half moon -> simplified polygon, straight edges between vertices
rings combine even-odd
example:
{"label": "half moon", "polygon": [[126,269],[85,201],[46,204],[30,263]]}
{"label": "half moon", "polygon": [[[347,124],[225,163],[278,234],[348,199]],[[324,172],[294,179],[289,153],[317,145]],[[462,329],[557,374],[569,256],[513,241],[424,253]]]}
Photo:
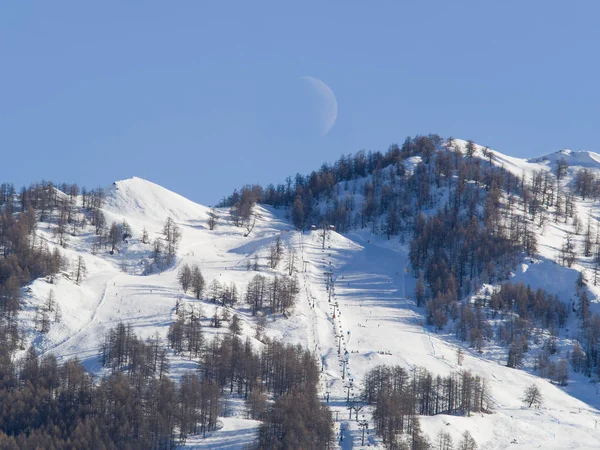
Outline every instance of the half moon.
{"label": "half moon", "polygon": [[320,114],[321,136],[325,136],[329,132],[336,122],[338,111],[337,101],[333,92],[326,83],[319,79],[308,76],[303,76],[302,79],[308,81],[319,96],[322,99],[323,103],[320,108]]}

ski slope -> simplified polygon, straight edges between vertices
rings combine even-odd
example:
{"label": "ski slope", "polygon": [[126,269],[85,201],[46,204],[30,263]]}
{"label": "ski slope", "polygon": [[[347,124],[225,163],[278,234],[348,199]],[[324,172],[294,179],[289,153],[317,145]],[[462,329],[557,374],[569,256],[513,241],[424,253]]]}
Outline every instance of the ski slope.
{"label": "ski slope", "polygon": [[[463,367],[487,379],[495,405],[494,413],[470,417],[438,416],[421,418],[424,430],[432,440],[440,429],[451,433],[456,443],[464,430],[468,428],[481,449],[530,448],[559,449],[599,449],[600,431],[597,427],[599,398],[594,387],[577,378],[565,391],[527,372],[505,367],[502,358],[492,348],[478,355],[449,336],[435,334],[426,326],[422,311],[413,304],[414,279],[407,273],[408,262],[405,247],[363,231],[343,236],[335,232],[327,232],[324,248],[322,232],[295,232],[281,211],[257,207],[258,220],[250,236],[244,238],[245,230],[222,220],[217,230],[209,231],[205,224],[208,209],[150,182],[135,178],[114,183],[104,209],[108,222],[128,220],[134,235],[114,256],[102,251],[95,255],[90,251],[91,230],[71,237],[65,252],[70,259],[83,255],[89,272],[79,287],[65,276],[52,285],[41,279],[34,282],[26,296],[26,308],[21,316],[30,329],[28,337],[41,352],[52,352],[60,358],[78,357],[92,373],[101,373],[97,349],[106,332],[119,321],[129,323],[142,338],[165,337],[178,300],[202,308],[206,334],[227,333],[226,328],[215,329],[207,325],[218,306],[182,294],[176,278],[180,264],[199,264],[207,284],[212,280],[236,284],[241,292],[256,273],[245,268],[257,255],[263,262],[270,244],[278,237],[298,255],[297,273],[302,289],[297,306],[290,317],[268,320],[267,333],[278,340],[306,345],[322,360],[321,395],[327,397],[335,417],[340,449],[361,448],[362,433],[353,413],[350,420],[346,400],[359,395],[364,374],[378,364],[398,364],[408,368],[422,366],[439,376]],[[209,449],[242,449],[254,439],[259,422],[248,419],[240,399],[229,398],[219,429],[205,438],[195,437],[187,441],[186,448]],[[552,250],[567,228],[557,226],[541,244],[541,259],[520,268],[514,278],[569,295],[571,281],[583,267],[563,268],[554,264]],[[181,228],[182,239],[176,263],[163,272],[143,275],[151,246],[140,242],[143,228],[149,232],[151,240],[160,234],[163,222],[170,215]],[[64,317],[44,337],[33,330],[33,308],[42,303],[53,288]],[[540,410],[525,408],[520,400],[527,385],[537,383],[546,401]],[[243,319],[243,333],[254,338],[254,319],[242,301],[232,310]],[[171,375],[175,378],[196,367],[194,361],[171,355]],[[370,422],[364,448],[383,448],[373,431],[369,407],[364,407],[357,416]],[[532,162],[505,157],[504,164],[512,163],[515,171],[547,169],[546,162]],[[260,273],[268,275],[284,272],[283,264],[275,271],[262,264]],[[51,229],[41,227],[40,237],[55,243]],[[458,346],[466,353],[461,367],[455,363]],[[332,278],[334,287],[328,291],[326,277]]]}
{"label": "ski slope", "polygon": [[[361,433],[355,420],[348,420],[349,412],[346,407],[347,389],[341,377],[340,359],[337,353],[335,335],[343,334],[342,353],[349,351],[346,379],[354,379],[354,388],[350,390],[350,396],[359,394],[361,380],[367,371],[379,364],[400,365],[407,367],[422,366],[436,374],[445,374],[452,370],[467,369],[488,379],[495,405],[495,413],[490,415],[477,415],[471,418],[442,415],[422,418],[423,428],[432,439],[440,429],[450,432],[457,443],[464,429],[468,429],[483,449],[522,448],[597,448],[600,432],[595,429],[599,411],[568,395],[559,388],[522,371],[505,367],[465,348],[465,358],[460,368],[456,362],[457,345],[431,333],[423,324],[425,319],[411,300],[405,297],[414,291],[414,281],[405,272],[406,256],[402,251],[388,248],[385,242],[372,237],[368,240],[353,234],[354,241],[333,233],[325,252],[320,247],[320,238],[313,233],[303,238],[304,253],[313,263],[308,278],[312,293],[317,297],[315,314],[318,318],[318,327],[321,331],[317,338],[319,349],[326,359],[323,389],[331,391],[330,402],[340,418],[344,418],[340,424],[346,430],[346,441],[352,441],[350,448],[360,448]],[[539,410],[524,408],[520,399],[526,387],[534,382],[539,386],[546,401],[546,407]],[[335,302],[339,305],[334,319],[324,284],[320,280],[324,268],[333,269],[335,280]],[[377,444],[376,440],[369,436],[370,445]],[[567,432],[576,428],[578,433]]]}

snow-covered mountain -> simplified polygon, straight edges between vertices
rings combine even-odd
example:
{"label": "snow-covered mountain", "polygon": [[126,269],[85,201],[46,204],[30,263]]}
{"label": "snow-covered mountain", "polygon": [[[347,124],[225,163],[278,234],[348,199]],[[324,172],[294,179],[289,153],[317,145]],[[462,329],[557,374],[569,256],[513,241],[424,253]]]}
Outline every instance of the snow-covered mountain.
{"label": "snow-covered mountain", "polygon": [[[345,400],[359,395],[365,374],[379,364],[403,366],[409,370],[420,366],[439,376],[458,370],[469,370],[487,380],[493,407],[491,414],[422,416],[422,427],[433,442],[440,429],[449,433],[457,443],[462,433],[468,429],[481,449],[528,448],[561,449],[592,449],[600,447],[599,411],[600,401],[594,377],[573,372],[565,388],[537,375],[533,348],[520,369],[506,367],[506,350],[491,341],[479,352],[460,341],[447,328],[438,334],[427,322],[425,310],[414,303],[416,280],[412,274],[408,243],[373,232],[371,227],[354,227],[342,234],[318,229],[298,232],[291,223],[289,209],[254,205],[252,230],[233,224],[227,208],[208,209],[146,180],[134,178],[115,182],[107,191],[102,211],[108,222],[129,223],[131,236],[119,243],[117,252],[94,248],[95,232],[90,225],[71,232],[62,251],[74,267],[80,256],[85,263],[86,275],[78,285],[70,269],[51,283],[44,279],[34,280],[24,291],[24,307],[18,318],[28,329],[27,337],[40,353],[52,352],[61,360],[76,357],[95,375],[103,372],[97,351],[106,333],[119,321],[131,324],[135,333],[145,339],[158,335],[164,340],[181,304],[201,306],[208,337],[225,333],[226,329],[209,327],[210,318],[226,309],[241,317],[242,331],[258,348],[262,345],[255,332],[258,319],[242,301],[229,308],[182,292],[177,271],[186,264],[199,266],[208,285],[212,280],[244,290],[257,271],[248,269],[258,260],[258,272],[268,277],[289,273],[284,260],[273,269],[266,263],[271,248],[279,237],[287,254],[295,256],[295,272],[301,287],[296,307],[286,316],[268,314],[265,333],[281,342],[302,344],[321,358],[320,393],[334,412],[336,433],[343,435],[338,448],[362,448],[362,430]],[[538,244],[535,257],[523,255],[508,277],[512,282],[522,282],[558,296],[573,309],[577,279],[582,273],[595,311],[600,289],[593,285],[593,257],[579,257],[569,268],[557,263],[567,235],[581,248],[584,235],[574,233],[577,223],[548,219],[535,229]],[[558,160],[565,160],[569,170],[559,183],[567,190],[581,168],[600,172],[600,154],[564,150],[539,158],[521,159],[476,145],[474,156],[528,180],[539,173],[556,171]],[[198,436],[187,440],[186,448],[242,448],[254,439],[259,422],[248,419],[241,401],[226,397],[219,428],[205,438]],[[170,216],[179,227],[182,236],[174,263],[159,270],[152,267],[153,239],[162,236],[164,221]],[[36,312],[46,301],[52,289],[63,318],[43,334],[36,330]],[[566,329],[558,333],[558,354],[567,358],[578,336],[577,319],[572,311]],[[574,198],[580,226],[590,220],[598,226],[597,200]],[[369,422],[364,447],[384,448],[381,438],[373,433],[372,406],[364,406],[359,417]],[[169,352],[172,378],[198,367],[191,358]],[[536,384],[545,400],[537,410],[524,406],[522,396],[529,385]],[[39,225],[38,238],[60,248],[52,219]],[[420,156],[410,156],[404,167],[411,174],[422,161]],[[494,290],[501,281],[482,283],[475,296]],[[454,150],[466,152],[467,141],[454,140]],[[214,231],[206,223],[211,213],[219,216]],[[145,230],[149,236],[148,243],[141,242]],[[346,190],[341,181],[336,189]],[[331,279],[336,287],[329,292]]]}
{"label": "snow-covered mountain", "polygon": [[555,164],[560,160],[565,160],[570,167],[581,168],[589,168],[598,170],[600,167],[600,154],[590,151],[574,151],[567,149],[563,149],[561,150],[542,157],[534,158],[527,160],[532,163],[551,164]]}

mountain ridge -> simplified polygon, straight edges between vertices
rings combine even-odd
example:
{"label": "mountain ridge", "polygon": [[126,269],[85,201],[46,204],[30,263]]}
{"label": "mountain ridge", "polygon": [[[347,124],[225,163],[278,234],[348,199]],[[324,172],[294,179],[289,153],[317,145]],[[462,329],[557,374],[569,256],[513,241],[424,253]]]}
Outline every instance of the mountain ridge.
{"label": "mountain ridge", "polygon": [[[232,316],[236,314],[240,335],[257,351],[268,347],[269,340],[301,345],[313,352],[322,369],[317,384],[319,397],[332,397],[326,405],[342,419],[334,423],[335,434],[344,435],[345,448],[360,448],[360,422],[348,419],[347,398],[353,399],[372,429],[378,405],[365,403],[360,395],[366,376],[382,365],[416,372],[424,366],[434,377],[465,373],[485,377],[492,411],[463,416],[454,414],[418,415],[423,430],[433,441],[442,429],[456,442],[467,429],[483,448],[593,448],[599,437],[595,423],[600,404],[591,383],[596,377],[570,365],[577,342],[588,352],[595,348],[585,337],[581,306],[597,312],[599,292],[593,282],[594,257],[579,255],[569,268],[562,260],[560,248],[566,236],[583,249],[584,233],[574,231],[597,202],[568,191],[579,167],[574,165],[562,181],[563,197],[543,185],[558,186],[552,165],[503,155],[476,145],[473,155],[466,153],[468,142],[455,140],[456,147],[416,140],[386,155],[347,158],[306,179],[298,177],[292,203],[260,204],[269,189],[243,189],[235,203],[212,211],[154,183],[135,177],[117,182],[102,195],[96,192],[84,205],[81,195],[63,194],[35,207],[40,221],[35,237],[61,253],[68,264],[53,277],[40,277],[25,286],[19,320],[25,331],[24,339],[45,356],[55,353],[61,361],[76,356],[97,378],[111,372],[99,356],[99,347],[118,323],[128,324],[141,341],[172,342],[173,327],[181,315],[198,318],[206,343],[229,340]],[[229,414],[219,416],[220,425],[207,436],[188,436],[187,448],[241,448],[254,442],[261,423],[247,418],[245,399],[224,393],[220,401]],[[172,378],[177,381],[202,368],[205,360],[165,345]],[[309,205],[320,215],[306,216],[303,233],[294,226],[295,202],[311,190],[310,185],[321,190]],[[180,275],[185,267],[199,267],[207,285],[200,298],[182,289]],[[268,307],[274,289],[285,289],[295,277],[298,290],[292,307],[276,310]],[[42,333],[39,322],[52,289],[64,318]],[[520,396],[530,384],[537,385],[546,401],[540,410],[524,407]],[[348,232],[327,222],[342,205],[348,213]],[[179,227],[180,239],[174,253],[167,259],[168,246],[173,224]],[[563,327],[559,326],[561,312],[553,310],[557,295],[570,313]],[[527,345],[516,368],[506,367],[514,358],[515,344]],[[368,442],[372,448],[385,448],[381,435],[370,433]],[[564,387],[558,370],[565,360],[571,369]],[[63,210],[71,213],[68,233],[61,233]],[[84,260],[88,272],[76,283],[76,267]],[[262,287],[268,293],[261,305],[254,296]],[[389,225],[395,207],[399,222],[395,229]],[[519,340],[505,342],[511,328]],[[209,212],[218,216],[211,229]],[[495,252],[490,261],[481,249]],[[101,213],[107,223],[96,228]],[[582,292],[589,296],[589,305],[581,301]],[[572,208],[564,206],[569,194]],[[507,302],[513,295],[515,307]]]}

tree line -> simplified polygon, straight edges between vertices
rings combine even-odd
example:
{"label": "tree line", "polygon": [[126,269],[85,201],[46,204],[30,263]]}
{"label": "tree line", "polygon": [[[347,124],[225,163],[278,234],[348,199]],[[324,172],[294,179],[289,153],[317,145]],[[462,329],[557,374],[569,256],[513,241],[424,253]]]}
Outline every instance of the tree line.
{"label": "tree line", "polygon": [[222,322],[228,321],[228,332],[217,336],[210,340],[206,339],[201,323],[201,313],[197,309],[180,307],[176,319],[170,327],[168,335],[169,346],[175,353],[186,354],[198,362],[197,376],[202,380],[213,383],[217,386],[219,394],[237,395],[245,399],[249,417],[263,422],[259,430],[257,445],[260,449],[284,448],[327,448],[333,437],[330,410],[318,402],[317,391],[320,370],[312,353],[298,345],[283,344],[256,333],[263,343],[258,350],[248,336],[242,341],[238,315],[222,317]]}
{"label": "tree line", "polygon": [[489,413],[493,410],[486,380],[466,370],[451,373],[445,377],[435,376],[425,369],[418,367],[408,370],[403,367],[379,365],[370,370],[365,376],[362,397],[365,402],[374,406],[373,417],[377,433],[388,448],[399,449],[403,448],[418,449],[430,449],[429,439],[422,433],[418,418],[419,415],[434,415],[438,414],[467,415],[478,412]]}
{"label": "tree line", "polygon": [[37,356],[34,349],[30,348],[19,367],[12,364],[3,365],[0,386],[0,447],[9,450],[36,448],[79,449],[173,449],[175,444],[175,427],[180,419],[180,412],[173,409],[182,395],[176,384],[167,377],[161,379],[154,377],[138,382],[118,371],[106,376],[95,382],[77,359],[59,364],[53,355]]}
{"label": "tree line", "polygon": [[249,339],[243,341],[233,331],[203,344],[198,355],[198,370],[184,373],[177,383],[170,379],[166,349],[158,336],[145,340],[138,338],[130,326],[120,323],[108,332],[99,350],[100,360],[110,372],[95,380],[75,358],[60,364],[51,353],[39,357],[31,346],[20,364],[15,364],[13,356],[17,346],[1,346],[0,351],[0,446],[4,449],[45,448],[68,449],[171,449],[184,442],[190,434],[204,434],[216,428],[218,416],[222,413],[222,395],[226,392],[246,398],[248,416],[263,421],[255,444],[257,448],[327,448],[333,438],[331,412],[317,400],[318,366],[313,355],[302,347],[266,340],[261,349],[256,350]]}

